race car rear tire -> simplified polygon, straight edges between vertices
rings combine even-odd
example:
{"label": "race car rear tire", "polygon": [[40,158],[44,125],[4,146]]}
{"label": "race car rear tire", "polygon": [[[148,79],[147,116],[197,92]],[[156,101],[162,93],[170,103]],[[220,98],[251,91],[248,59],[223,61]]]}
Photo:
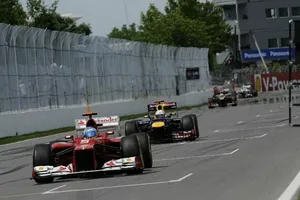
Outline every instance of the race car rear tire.
{"label": "race car rear tire", "polygon": [[131,135],[136,135],[139,141],[141,148],[143,156],[144,162],[145,169],[146,168],[152,168],[153,164],[153,159],[151,146],[150,141],[149,135],[146,133],[136,133]]}
{"label": "race car rear tire", "polygon": [[[38,166],[52,166],[53,164],[53,162],[51,152],[51,144],[36,144],[33,151],[33,167]],[[40,184],[49,183],[53,182],[54,178],[38,178],[34,176],[34,179],[36,183]]]}
{"label": "race car rear tire", "polygon": [[213,98],[208,98],[208,108],[213,108],[212,103],[213,105]]}
{"label": "race car rear tire", "polygon": [[255,90],[252,91],[252,96],[255,97],[257,97],[258,96],[258,92]]}
{"label": "race car rear tire", "polygon": [[[183,116],[181,122],[183,131],[187,131],[196,130],[196,127],[191,116],[189,115],[185,115],[187,116]],[[194,140],[198,137],[195,135],[195,137],[191,137],[190,140]]]}
{"label": "race car rear tire", "polygon": [[138,174],[143,172],[144,168],[144,162],[142,150],[140,144],[136,135],[132,135],[128,136],[122,137],[121,141],[121,145],[120,145],[123,158],[130,157],[140,156],[141,158],[142,163],[143,167],[142,169],[137,169],[132,171],[128,171],[127,174]]}
{"label": "race car rear tire", "polygon": [[136,121],[129,121],[125,123],[125,135],[128,136],[134,133],[137,133],[138,131],[137,125]]}
{"label": "race car rear tire", "polygon": [[200,136],[200,134],[198,124],[197,116],[194,114],[189,115],[192,117],[193,122],[195,125],[196,135],[198,139]]}

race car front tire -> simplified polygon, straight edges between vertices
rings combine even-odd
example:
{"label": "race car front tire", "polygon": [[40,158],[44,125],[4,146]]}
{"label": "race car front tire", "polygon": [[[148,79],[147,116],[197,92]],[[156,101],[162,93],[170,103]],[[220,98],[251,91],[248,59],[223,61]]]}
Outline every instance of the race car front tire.
{"label": "race car front tire", "polygon": [[[142,151],[140,144],[136,135],[132,135],[128,136],[122,137],[121,142],[121,147],[122,157],[124,158],[131,157],[140,156],[144,166],[144,162]],[[138,174],[143,172],[144,168],[141,169],[137,169],[132,171],[128,171],[127,174]]]}
{"label": "race car front tire", "polygon": [[151,146],[150,141],[149,135],[146,133],[135,133],[131,135],[136,135],[137,139],[138,138],[141,148],[143,156],[144,162],[145,169],[146,168],[152,168],[153,164],[153,159]]}
{"label": "race car front tire", "polygon": [[190,115],[192,119],[195,126],[196,134],[197,138],[199,138],[200,134],[198,124],[197,116],[194,114],[192,114]]}
{"label": "race car front tire", "polygon": [[[181,122],[183,131],[187,131],[196,130],[196,127],[191,116],[189,115],[185,115],[187,116],[183,116]],[[191,140],[195,140],[197,138],[196,134],[195,136],[193,136],[189,139]]]}
{"label": "race car front tire", "polygon": [[213,98],[208,98],[208,108],[213,108],[212,103],[213,105]]}
{"label": "race car front tire", "polygon": [[[33,167],[38,166],[52,166],[53,164],[53,162],[51,154],[51,144],[36,144],[33,151]],[[40,184],[49,183],[53,182],[54,178],[53,177],[49,178],[39,178],[34,175],[33,179],[34,179],[36,183]]]}
{"label": "race car front tire", "polygon": [[125,123],[125,135],[128,136],[134,133],[137,133],[138,131],[137,125],[136,121],[129,121]]}

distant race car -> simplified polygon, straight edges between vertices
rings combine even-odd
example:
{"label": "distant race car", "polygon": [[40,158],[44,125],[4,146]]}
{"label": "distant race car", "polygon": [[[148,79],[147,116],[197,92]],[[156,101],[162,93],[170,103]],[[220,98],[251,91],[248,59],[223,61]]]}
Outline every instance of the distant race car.
{"label": "distant race car", "polygon": [[221,88],[215,87],[213,97],[208,99],[208,108],[221,107],[225,107],[229,104],[233,106],[237,106],[237,95],[235,90],[231,90],[231,92],[229,88]]}
{"label": "distant race car", "polygon": [[[186,115],[179,119],[177,112],[170,112],[177,109],[177,102],[171,102],[157,101],[153,104],[148,104],[148,114],[142,119],[125,122],[125,135],[129,136],[129,135],[137,133],[141,133],[145,132],[149,134],[151,143],[158,143],[167,141],[182,140],[194,140],[199,137],[199,133],[197,117],[194,114]],[[158,118],[154,113],[159,110],[165,112],[169,112],[164,114]]]}
{"label": "distant race car", "polygon": [[254,89],[253,88],[251,84],[247,84],[243,85],[241,89],[238,93],[239,98],[247,98],[256,97],[258,96],[258,92]]}
{"label": "distant race car", "polygon": [[[77,133],[77,136],[66,136],[64,140],[59,140],[44,144],[36,144],[33,151],[33,160],[32,179],[34,179],[36,183],[48,183],[53,181],[55,177],[70,177],[86,175],[93,173],[124,172],[131,174],[138,174],[143,172],[144,168],[151,168],[153,161],[151,148],[148,135],[144,133],[134,134],[133,135],[113,138],[108,136],[114,134],[115,130],[111,129],[119,129],[119,123],[120,121],[118,116],[92,118],[93,115],[97,115],[97,113],[86,113],[82,116],[89,116],[89,119],[79,119],[75,120]],[[82,130],[94,130],[96,135],[93,137],[86,137],[86,135],[82,135]]]}

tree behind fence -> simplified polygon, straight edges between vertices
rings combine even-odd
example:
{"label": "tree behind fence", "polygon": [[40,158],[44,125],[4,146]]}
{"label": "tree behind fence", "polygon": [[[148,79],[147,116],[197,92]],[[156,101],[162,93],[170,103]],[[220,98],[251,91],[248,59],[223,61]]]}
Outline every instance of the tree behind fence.
{"label": "tree behind fence", "polygon": [[[59,32],[20,26],[12,26],[5,24],[0,24],[0,112],[17,111],[41,108],[51,109],[64,106],[79,105],[85,103],[88,99],[88,103],[97,103],[118,100],[134,99],[152,96],[167,96],[176,95],[176,86],[179,86],[180,94],[202,90],[209,86],[211,78],[209,72],[207,55],[209,49],[167,47],[162,45],[156,45],[120,40],[115,40],[99,37],[90,37],[71,33]],[[185,81],[185,69],[190,67],[200,67],[200,80]]]}

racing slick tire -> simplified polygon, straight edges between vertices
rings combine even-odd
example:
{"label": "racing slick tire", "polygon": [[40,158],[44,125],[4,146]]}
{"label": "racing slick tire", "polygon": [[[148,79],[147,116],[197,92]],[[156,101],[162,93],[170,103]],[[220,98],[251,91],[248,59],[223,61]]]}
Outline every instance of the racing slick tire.
{"label": "racing slick tire", "polygon": [[224,98],[224,100],[219,100],[219,104],[218,102],[219,106],[220,107],[226,107],[227,106],[227,102]]}
{"label": "racing slick tire", "polygon": [[258,92],[255,90],[252,91],[252,96],[255,97],[257,97],[258,96]]}
{"label": "racing slick tire", "polygon": [[153,159],[151,146],[150,141],[149,135],[146,133],[135,133],[131,135],[136,135],[139,141],[141,148],[143,156],[144,162],[145,169],[146,168],[152,168],[153,164]]}
{"label": "racing slick tire", "polygon": [[212,106],[213,102],[213,98],[208,98],[208,108],[210,109],[215,108]]}
{"label": "racing slick tire", "polygon": [[134,133],[137,133],[138,131],[138,129],[136,121],[129,121],[125,123],[125,135],[128,136]]}
{"label": "racing slick tire", "polygon": [[[196,130],[196,126],[193,121],[193,118],[189,115],[185,115],[187,116],[183,116],[181,122],[182,127],[183,131],[185,131]],[[193,141],[194,140],[198,137],[196,135],[194,136],[192,135],[189,139]]]}
{"label": "racing slick tire", "polygon": [[188,115],[192,117],[193,122],[195,125],[196,135],[198,139],[200,136],[200,134],[198,124],[197,116],[194,114],[190,114],[192,115]]}
{"label": "racing slick tire", "polygon": [[[33,151],[33,167],[38,166],[49,166],[53,165],[53,163],[51,153],[51,144],[36,144]],[[53,177],[49,178],[37,178],[33,173],[33,178],[37,184],[42,184],[49,183],[53,182],[54,178]]]}
{"label": "racing slick tire", "polygon": [[141,147],[141,146],[136,135],[131,135],[129,136],[122,137],[121,141],[121,145],[120,145],[123,159],[124,158],[129,157],[140,156],[141,158],[142,165],[143,167],[139,169],[136,169],[132,171],[128,171],[127,174],[139,174],[143,172],[144,170],[144,164],[143,153]]}

